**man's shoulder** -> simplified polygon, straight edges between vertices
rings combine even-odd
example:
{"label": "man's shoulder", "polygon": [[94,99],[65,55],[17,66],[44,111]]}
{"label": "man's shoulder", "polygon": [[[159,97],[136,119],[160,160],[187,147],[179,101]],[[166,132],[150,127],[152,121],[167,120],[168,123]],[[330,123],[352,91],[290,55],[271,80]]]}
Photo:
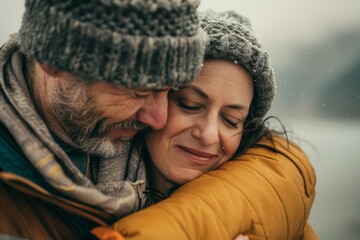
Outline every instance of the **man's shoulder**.
{"label": "man's shoulder", "polygon": [[0,123],[0,171],[11,172],[15,174],[36,182],[42,179],[40,175],[34,168],[25,155],[11,134],[8,129],[7,129]]}
{"label": "man's shoulder", "polygon": [[1,157],[0,162],[1,162],[6,159],[10,159],[17,158],[23,155],[21,150],[19,146],[16,142],[12,135],[7,128],[0,123],[0,155]]}

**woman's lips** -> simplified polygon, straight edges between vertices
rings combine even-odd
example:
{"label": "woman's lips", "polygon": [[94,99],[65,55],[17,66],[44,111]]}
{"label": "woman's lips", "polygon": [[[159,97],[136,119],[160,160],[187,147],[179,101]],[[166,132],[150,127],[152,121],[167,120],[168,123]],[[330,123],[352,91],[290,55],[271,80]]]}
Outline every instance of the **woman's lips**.
{"label": "woman's lips", "polygon": [[217,155],[205,152],[204,152],[191,148],[183,146],[178,146],[183,152],[186,156],[190,158],[193,162],[200,164],[207,164],[210,160],[212,158],[216,156]]}

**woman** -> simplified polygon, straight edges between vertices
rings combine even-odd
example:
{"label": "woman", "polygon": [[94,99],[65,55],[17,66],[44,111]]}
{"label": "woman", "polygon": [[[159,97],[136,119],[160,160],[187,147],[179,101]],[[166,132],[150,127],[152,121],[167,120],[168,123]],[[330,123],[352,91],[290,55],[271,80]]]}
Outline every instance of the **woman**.
{"label": "woman", "polygon": [[[266,135],[271,139],[273,133],[264,126],[263,117],[269,109],[275,92],[275,79],[267,53],[261,49],[257,39],[252,36],[249,21],[233,12],[218,14],[214,12],[208,12],[202,16],[203,27],[209,38],[209,44],[206,49],[204,65],[197,79],[193,82],[169,94],[169,111],[166,126],[160,130],[149,132],[145,134],[146,149],[144,155],[150,174],[149,179],[151,198],[165,197],[178,187],[208,171],[215,169],[235,155],[239,154]],[[214,16],[218,16],[218,22],[214,21]],[[252,44],[244,44],[245,40]]]}
{"label": "woman", "polygon": [[[314,188],[315,174],[305,155],[293,144],[276,136],[263,124],[264,116],[269,109],[275,92],[274,75],[269,63],[268,53],[264,52],[249,28],[249,23],[243,18],[233,13],[218,14],[209,11],[202,16],[202,25],[209,39],[203,68],[197,80],[169,95],[169,115],[167,124],[163,130],[146,133],[145,142],[148,150],[143,153],[149,169],[149,205],[167,197],[179,186],[195,178],[199,178],[186,184],[174,193],[166,200],[144,210],[119,220],[113,227],[129,239],[233,239],[240,233],[246,234],[252,239],[317,239],[307,221],[315,193]],[[98,236],[105,239],[107,234],[117,234],[107,229],[97,229]],[[237,158],[226,163],[232,156]],[[218,167],[218,170],[204,173]]]}
{"label": "woman", "polygon": [[182,185],[206,172],[215,169],[232,157],[239,147],[243,133],[245,121],[247,117],[253,97],[254,86],[251,77],[245,69],[232,61],[221,59],[205,60],[204,65],[199,77],[192,83],[170,93],[169,98],[169,116],[166,125],[163,129],[147,133],[145,137],[146,147],[149,153],[145,158],[150,166],[150,178],[151,189],[155,189],[167,197],[177,186]]}

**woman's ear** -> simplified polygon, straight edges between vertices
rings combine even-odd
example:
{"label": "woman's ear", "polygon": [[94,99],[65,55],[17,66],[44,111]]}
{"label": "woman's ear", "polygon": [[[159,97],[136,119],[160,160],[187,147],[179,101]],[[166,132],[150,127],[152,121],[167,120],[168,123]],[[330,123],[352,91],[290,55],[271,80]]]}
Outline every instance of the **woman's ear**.
{"label": "woman's ear", "polygon": [[58,78],[64,77],[68,75],[67,73],[62,71],[58,71],[47,65],[43,64],[41,64],[39,63],[40,68],[47,74],[51,76],[51,77]]}

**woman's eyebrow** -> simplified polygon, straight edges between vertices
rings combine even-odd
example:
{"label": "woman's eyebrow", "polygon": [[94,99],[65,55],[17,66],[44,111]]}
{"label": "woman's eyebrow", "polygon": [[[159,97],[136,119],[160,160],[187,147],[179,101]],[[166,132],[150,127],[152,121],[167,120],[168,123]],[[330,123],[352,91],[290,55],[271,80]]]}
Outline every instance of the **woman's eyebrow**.
{"label": "woman's eyebrow", "polygon": [[[206,99],[209,99],[209,96],[202,90],[196,86],[192,85],[189,85],[185,86],[181,89],[189,89],[194,91],[202,97]],[[249,109],[245,106],[241,104],[230,104],[232,105],[227,105],[226,107],[231,109],[238,110],[245,110]]]}
{"label": "woman's eyebrow", "polygon": [[208,95],[202,90],[196,86],[192,85],[186,85],[188,86],[184,86],[183,89],[190,89],[194,91],[202,97],[206,99],[209,99]]}
{"label": "woman's eyebrow", "polygon": [[243,105],[239,104],[231,104],[233,105],[228,105],[225,107],[237,110],[245,110],[248,108]]}

